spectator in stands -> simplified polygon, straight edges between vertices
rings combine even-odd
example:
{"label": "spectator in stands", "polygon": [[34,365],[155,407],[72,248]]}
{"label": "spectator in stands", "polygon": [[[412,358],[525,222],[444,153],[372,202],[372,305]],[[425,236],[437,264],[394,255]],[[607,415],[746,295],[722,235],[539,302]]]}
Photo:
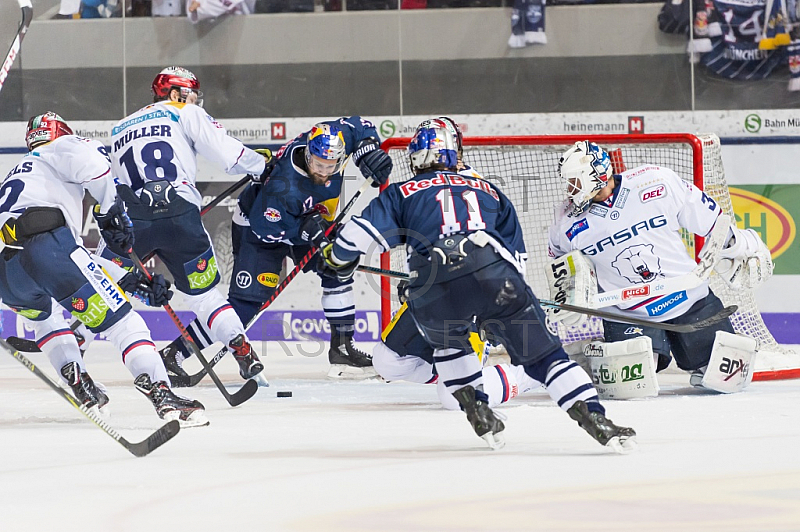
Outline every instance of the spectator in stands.
{"label": "spectator in stands", "polygon": [[250,14],[255,12],[256,0],[187,0],[187,15],[192,23],[196,23],[202,20],[208,20],[217,18],[226,15],[243,15]]}

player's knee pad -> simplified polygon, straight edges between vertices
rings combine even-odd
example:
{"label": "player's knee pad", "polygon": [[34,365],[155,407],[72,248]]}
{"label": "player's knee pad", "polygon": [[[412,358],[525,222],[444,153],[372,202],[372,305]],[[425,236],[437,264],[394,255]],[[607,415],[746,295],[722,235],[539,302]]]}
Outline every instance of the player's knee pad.
{"label": "player's knee pad", "polygon": [[717,331],[708,366],[702,378],[702,386],[712,390],[724,393],[733,393],[741,391],[750,384],[753,374],[753,365],[756,354],[756,339],[723,331]]}
{"label": "player's knee pad", "polygon": [[77,265],[87,282],[71,295],[60,300],[59,303],[92,331],[97,333],[105,331],[121,320],[125,315],[131,311],[131,306],[126,296],[105,270],[94,261],[86,250],[82,248],[77,248],[69,255],[73,262]]}
{"label": "player's knee pad", "polygon": [[209,247],[204,253],[199,256],[184,263],[184,268],[185,278],[176,277],[175,284],[178,289],[188,295],[198,295],[211,291],[219,283],[220,279],[216,258],[214,257],[213,248]]}
{"label": "player's knee pad", "polygon": [[48,357],[54,368],[58,371],[66,364],[70,362],[77,362],[83,372],[85,369],[77,341],[71,329],[69,323],[63,316],[60,310],[44,320],[32,322],[37,345]]}
{"label": "player's knee pad", "polygon": [[584,347],[584,354],[589,364],[593,381],[601,399],[625,399],[657,396],[659,390],[651,339],[647,336],[640,336],[623,341],[615,342],[592,341]]}
{"label": "player's knee pad", "polygon": [[244,333],[244,327],[233,307],[217,290],[211,290],[200,294],[186,296],[199,320],[203,322],[204,327],[211,332],[212,339],[226,343],[239,334]]}
{"label": "player's knee pad", "polygon": [[388,381],[395,381],[400,380],[419,383],[429,383],[434,379],[435,375],[433,365],[420,358],[411,355],[401,356],[387,346],[382,341],[375,346],[372,353],[373,357],[373,365],[377,373],[383,378]]}
{"label": "player's knee pad", "polygon": [[467,351],[456,349],[437,349],[434,353],[434,358],[436,369],[439,375],[439,379],[448,390],[451,393],[465,386],[470,385],[476,388],[483,383],[482,368],[480,360],[471,351]]}

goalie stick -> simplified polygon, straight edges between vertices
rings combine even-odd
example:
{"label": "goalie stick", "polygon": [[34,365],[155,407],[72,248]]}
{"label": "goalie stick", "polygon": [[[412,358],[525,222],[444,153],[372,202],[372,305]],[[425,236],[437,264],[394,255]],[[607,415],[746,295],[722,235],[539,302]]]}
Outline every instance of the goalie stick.
{"label": "goalie stick", "polygon": [[[200,211],[200,216],[204,215],[219,204],[231,194],[250,180],[250,176],[246,176],[241,179],[226,189],[211,201]],[[40,349],[34,340],[13,336],[9,336],[6,340],[13,348],[23,352],[31,353],[40,352]],[[81,323],[79,320],[75,320],[70,327],[73,333]],[[156,253],[152,252],[144,257],[143,263],[149,261]],[[212,367],[217,362],[211,362]]]}
{"label": "goalie stick", "polygon": [[17,0],[22,11],[22,19],[18,28],[17,33],[12,43],[0,69],[0,92],[9,74],[11,68],[20,50],[22,41],[28,30],[32,20],[33,12],[30,0]]}
{"label": "goalie stick", "polygon": [[[258,383],[252,379],[248,379],[242,387],[237,392],[230,394],[204,357],[173,309],[169,304],[165,304],[164,308],[180,331],[182,336],[186,341],[203,366],[203,368],[211,377],[217,387],[230,405],[235,407],[250,399],[258,390]],[[152,279],[152,275],[148,272],[138,255],[131,249],[129,254],[135,265],[147,278],[148,280]]]}
{"label": "goalie stick", "polygon": [[119,443],[135,456],[142,457],[150,453],[177,435],[180,430],[180,426],[177,420],[170,421],[157,430],[144,440],[140,442],[130,442],[112,428],[97,414],[80,403],[67,391],[38,368],[35,364],[13,348],[5,341],[0,339],[0,346],[15,358],[24,366],[43,381],[80,412],[107,434]]}
{"label": "goalie stick", "polygon": [[[276,288],[271,297],[261,306],[253,317],[245,325],[245,330],[249,330],[264,310],[271,305],[278,296],[295,277],[317,253],[318,248],[312,245],[304,257],[297,263],[293,269]],[[200,382],[208,370],[221,360],[228,351],[227,346],[223,346],[211,360],[209,363],[203,363],[203,369],[199,372],[186,378],[181,379],[170,376],[171,382],[177,387],[193,386]],[[367,178],[334,220],[330,227],[326,230],[325,235],[329,235],[342,221],[347,214],[352,208],[356,201],[369,187],[372,182],[372,178]]]}

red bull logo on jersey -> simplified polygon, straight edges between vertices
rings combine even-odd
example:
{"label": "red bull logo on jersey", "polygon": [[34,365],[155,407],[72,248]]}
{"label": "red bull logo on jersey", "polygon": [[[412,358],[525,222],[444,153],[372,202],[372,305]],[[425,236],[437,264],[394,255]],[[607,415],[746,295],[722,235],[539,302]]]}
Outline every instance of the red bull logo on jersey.
{"label": "red bull logo on jersey", "polygon": [[412,180],[407,182],[400,186],[400,191],[403,197],[409,197],[415,193],[432,187],[449,186],[465,186],[483,191],[490,195],[495,199],[499,201],[499,196],[492,186],[485,180],[468,178],[454,174],[444,174],[438,173],[432,178],[428,179]]}
{"label": "red bull logo on jersey", "polygon": [[281,212],[271,207],[265,210],[264,215],[267,221],[275,223],[281,220]]}
{"label": "red bull logo on jersey", "polygon": [[667,194],[667,190],[665,185],[661,184],[653,187],[648,188],[640,193],[641,202],[646,203],[650,201],[664,198]]}

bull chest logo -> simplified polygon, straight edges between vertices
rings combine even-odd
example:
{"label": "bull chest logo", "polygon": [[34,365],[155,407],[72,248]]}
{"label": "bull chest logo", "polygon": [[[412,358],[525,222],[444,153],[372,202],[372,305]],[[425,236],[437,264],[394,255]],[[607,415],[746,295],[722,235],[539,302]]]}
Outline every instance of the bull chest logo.
{"label": "bull chest logo", "polygon": [[270,207],[265,210],[264,215],[267,221],[272,222],[277,222],[281,220],[281,213],[276,209]]}

